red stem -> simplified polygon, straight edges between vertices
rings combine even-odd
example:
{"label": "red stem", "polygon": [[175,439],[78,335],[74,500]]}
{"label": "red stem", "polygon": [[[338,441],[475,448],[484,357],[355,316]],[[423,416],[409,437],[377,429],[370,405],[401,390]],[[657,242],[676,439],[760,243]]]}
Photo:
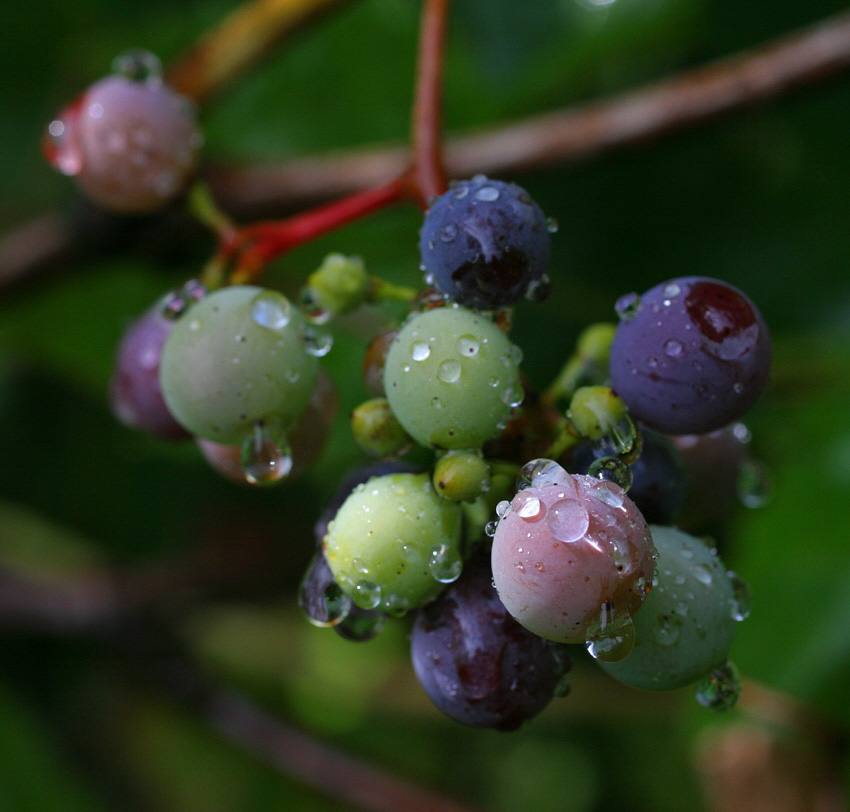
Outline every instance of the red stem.
{"label": "red stem", "polygon": [[443,193],[447,188],[446,174],[443,165],[441,131],[442,103],[442,81],[449,0],[425,0],[421,21],[416,91],[413,113],[413,179],[420,206],[427,208],[428,200]]}
{"label": "red stem", "polygon": [[248,281],[257,277],[267,263],[296,247],[368,214],[401,200],[407,195],[408,177],[406,173],[389,183],[362,191],[282,221],[270,221],[257,223],[240,231],[237,241],[232,245],[232,249],[248,246],[243,252],[234,275],[240,281]]}

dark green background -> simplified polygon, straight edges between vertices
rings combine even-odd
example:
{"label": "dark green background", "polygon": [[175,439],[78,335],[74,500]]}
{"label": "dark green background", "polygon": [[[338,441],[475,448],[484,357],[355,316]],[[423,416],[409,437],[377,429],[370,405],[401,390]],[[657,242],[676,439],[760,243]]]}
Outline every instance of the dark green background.
{"label": "dark green background", "polygon": [[[588,664],[577,665],[573,693],[514,735],[469,731],[445,719],[427,703],[406,662],[406,627],[397,622],[371,644],[354,647],[300,619],[293,592],[311,551],[310,526],[341,473],[358,458],[344,416],[365,395],[359,380],[359,337],[341,332],[325,366],[340,384],[343,405],[332,442],[312,476],[275,490],[250,493],[217,480],[193,450],[140,437],[112,422],[104,397],[116,343],[126,323],[165,290],[197,272],[212,245],[190,234],[185,248],[162,259],[115,249],[0,296],[0,563],[61,573],[95,562],[138,567],[192,548],[217,528],[239,546],[241,535],[271,534],[287,553],[277,594],[260,602],[222,601],[192,613],[181,631],[194,649],[220,676],[307,729],[398,773],[498,811],[700,810],[693,764],[701,729],[732,722],[697,709],[687,690],[659,698],[619,687]],[[850,730],[850,534],[847,527],[850,498],[850,149],[850,74],[681,134],[583,164],[514,176],[561,225],[553,246],[554,294],[543,305],[518,307],[515,331],[531,379],[542,386],[557,370],[579,330],[592,320],[611,319],[616,297],[680,274],[703,274],[726,279],[749,293],[773,328],[775,354],[774,381],[749,418],[754,448],[772,473],[772,500],[761,510],[740,512],[721,531],[727,562],[751,584],[754,614],[739,629],[732,656],[746,675],[806,701],[844,734]],[[249,760],[134,678],[100,646],[10,634],[0,641],[0,810],[72,812],[149,809],[171,812],[241,812],[343,808]],[[460,130],[604,96],[758,44],[845,8],[827,0],[618,0],[605,9],[566,0],[455,0],[447,68],[446,127]],[[419,5],[405,0],[356,1],[298,38],[202,111],[209,157],[222,161],[273,159],[407,137]],[[6,0],[0,22],[0,223],[4,230],[51,207],[80,212],[69,183],[46,167],[37,150],[41,131],[61,103],[105,72],[115,54],[134,45],[154,50],[168,63],[233,6],[227,1]],[[374,274],[417,285],[417,212],[399,207],[305,247],[275,266],[268,281],[292,289],[329,250],[361,254]]]}

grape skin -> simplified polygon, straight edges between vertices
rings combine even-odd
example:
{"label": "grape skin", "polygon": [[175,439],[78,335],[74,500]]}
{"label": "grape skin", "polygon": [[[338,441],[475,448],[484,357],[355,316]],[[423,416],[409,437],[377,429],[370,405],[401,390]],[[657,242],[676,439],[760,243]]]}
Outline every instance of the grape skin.
{"label": "grape skin", "polygon": [[620,322],[611,347],[610,370],[613,389],[626,403],[632,416],[658,431],[669,434],[701,434],[715,430],[737,419],[753,405],[768,379],[771,355],[768,330],[759,312],[745,295],[726,283],[703,277],[682,277],[657,285],[641,297],[638,313]]}
{"label": "grape skin", "polygon": [[[572,476],[561,470],[557,483],[520,490],[511,503],[511,508],[499,521],[492,545],[492,567],[496,587],[505,606],[522,625],[542,637],[564,643],[584,643],[604,612],[619,617],[637,612],[655,568],[651,535],[643,518],[634,504],[616,484],[581,475]],[[603,501],[599,497],[620,505],[614,506]]]}
{"label": "grape skin", "polygon": [[195,125],[195,111],[189,102],[158,80],[136,81],[115,74],[93,84],[59,115],[53,124],[46,148],[50,162],[66,174],[73,175],[81,191],[95,203],[112,211],[137,214],[155,210],[182,192],[197,162],[197,153],[201,140]]}
{"label": "grape skin", "polygon": [[652,533],[659,555],[654,585],[645,602],[634,618],[636,642],[630,655],[618,663],[599,663],[607,672],[626,684],[647,690],[671,690],[692,683],[725,661],[733,638],[736,624],[732,614],[734,596],[732,584],[719,557],[700,540],[671,527],[652,526]]}
{"label": "grape skin", "polygon": [[[288,428],[309,402],[316,382],[318,364],[315,357],[306,353],[302,335],[303,319],[282,295],[253,286],[235,286],[216,291],[188,309],[175,325],[164,347],[160,371],[160,379],[166,403],[179,422],[195,435],[226,445],[238,445],[258,420],[277,428]],[[257,321],[258,313],[261,321],[279,326],[266,326]]]}
{"label": "grape skin", "polygon": [[549,291],[544,276],[550,253],[550,238],[544,214],[524,190],[514,184],[478,176],[471,180],[460,181],[433,202],[425,216],[420,242],[422,263],[430,282],[453,301],[472,307],[490,309],[511,305],[527,295],[540,299]]}
{"label": "grape skin", "polygon": [[434,492],[429,474],[388,474],[357,486],[347,498],[328,527],[324,542],[325,556],[338,584],[361,608],[382,608],[390,613],[399,614],[421,605],[436,596],[445,584],[432,574],[431,560],[435,551],[441,551],[444,559],[460,564],[461,510],[457,504],[442,499]]}
{"label": "grape skin", "polygon": [[416,675],[427,694],[438,708],[456,721],[471,726],[513,730],[545,708],[571,662],[561,647],[532,634],[513,619],[500,600],[491,580],[492,575],[485,555],[467,563],[462,577],[435,600],[418,611],[411,633],[411,658]]}
{"label": "grape skin", "polygon": [[164,439],[183,439],[189,436],[188,432],[176,421],[164,401],[159,379],[160,361],[163,347],[175,323],[164,317],[158,303],[132,323],[123,336],[116,353],[115,368],[109,387],[109,398],[115,416],[124,424]]}
{"label": "grape skin", "polygon": [[421,445],[444,449],[477,449],[498,431],[511,415],[512,405],[523,399],[518,366],[521,353],[492,321],[466,308],[443,307],[413,316],[398,333],[387,354],[384,375],[386,396],[394,413],[405,430]]}

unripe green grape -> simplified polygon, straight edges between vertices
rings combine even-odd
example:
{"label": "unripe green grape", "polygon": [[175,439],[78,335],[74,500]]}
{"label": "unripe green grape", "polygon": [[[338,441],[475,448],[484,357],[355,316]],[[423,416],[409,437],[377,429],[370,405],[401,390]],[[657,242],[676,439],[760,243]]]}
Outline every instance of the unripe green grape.
{"label": "unripe green grape", "polygon": [[450,451],[438,460],[435,466],[433,477],[433,484],[438,495],[451,501],[468,502],[475,500],[489,489],[490,479],[489,465],[479,454],[469,451]]}
{"label": "unripe green grape", "polygon": [[342,589],[362,608],[380,608],[392,614],[402,614],[408,609],[422,605],[437,595],[445,584],[455,580],[461,572],[460,540],[461,534],[461,508],[456,504],[442,499],[434,492],[429,475],[400,473],[373,478],[353,490],[330,523],[324,541],[324,552],[335,579]]}
{"label": "unripe green grape", "polygon": [[653,587],[634,619],[636,642],[630,655],[618,663],[599,663],[609,674],[629,685],[647,690],[671,690],[694,682],[725,662],[734,634],[736,621],[746,614],[739,609],[733,581],[716,553],[700,540],[671,527],[652,526],[651,531],[658,555]]}
{"label": "unripe green grape", "polygon": [[498,432],[523,397],[518,366],[522,353],[492,321],[470,310],[459,307],[443,307],[424,312],[411,318],[398,333],[387,354],[384,375],[386,398],[403,427],[419,444],[442,449],[477,449]]}
{"label": "unripe green grape", "polygon": [[235,286],[218,290],[191,307],[175,325],[164,347],[160,367],[160,379],[166,404],[177,420],[194,435],[226,445],[239,444],[259,421],[278,430],[288,428],[297,418],[309,401],[316,383],[318,363],[315,357],[307,352],[302,334],[303,318],[280,293],[252,286]]}
{"label": "unripe green grape", "polygon": [[586,386],[578,389],[572,397],[569,412],[569,416],[579,433],[583,436],[593,440],[600,439],[612,431],[628,414],[624,403],[609,387],[597,386]]}
{"label": "unripe green grape", "polygon": [[351,429],[355,440],[362,451],[371,456],[384,458],[400,454],[413,443],[393,413],[386,399],[376,398],[364,402],[354,409],[350,417]]}

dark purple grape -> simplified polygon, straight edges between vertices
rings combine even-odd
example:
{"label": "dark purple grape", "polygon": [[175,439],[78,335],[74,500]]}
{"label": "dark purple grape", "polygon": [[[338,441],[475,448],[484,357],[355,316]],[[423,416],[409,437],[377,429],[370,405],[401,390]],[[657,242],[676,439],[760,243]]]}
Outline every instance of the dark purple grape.
{"label": "dark purple grape", "polygon": [[135,321],[126,332],[118,348],[113,377],[110,384],[109,395],[112,408],[117,418],[126,425],[165,439],[183,439],[189,436],[188,432],[173,418],[163,399],[159,378],[159,370],[162,348],[175,323],[164,317],[161,307],[158,303]]}
{"label": "dark purple grape", "polygon": [[512,305],[524,297],[539,301],[548,294],[550,285],[545,273],[550,253],[550,237],[546,219],[542,211],[524,190],[514,184],[478,176],[459,182],[433,202],[425,217],[420,240],[421,257],[427,280],[453,301],[475,308],[490,309]]}
{"label": "dark purple grape", "polygon": [[411,633],[411,653],[414,670],[425,691],[439,709],[457,721],[470,726],[512,730],[539,713],[553,697],[570,665],[564,647],[541,638],[522,627],[506,610],[492,584],[492,576],[486,555],[467,563],[460,578],[435,600],[418,611]]}
{"label": "dark purple grape", "polygon": [[[649,430],[642,430],[643,443],[640,456],[631,466],[633,481],[628,491],[628,495],[639,509],[647,522],[651,524],[668,525],[672,523],[682,505],[685,494],[685,473],[681,456],[669,439]],[[616,451],[607,445],[595,445],[584,441],[571,452],[568,469],[571,474],[586,474],[590,466],[596,459],[616,455]]]}
{"label": "dark purple grape", "polygon": [[630,295],[621,299],[617,307],[621,317],[611,349],[610,366],[612,386],[628,407],[633,417],[658,431],[669,434],[702,434],[724,426],[743,415],[753,404],[768,380],[771,354],[769,333],[760,313],[744,294],[724,282],[702,277],[682,277],[657,285],[641,297]]}

